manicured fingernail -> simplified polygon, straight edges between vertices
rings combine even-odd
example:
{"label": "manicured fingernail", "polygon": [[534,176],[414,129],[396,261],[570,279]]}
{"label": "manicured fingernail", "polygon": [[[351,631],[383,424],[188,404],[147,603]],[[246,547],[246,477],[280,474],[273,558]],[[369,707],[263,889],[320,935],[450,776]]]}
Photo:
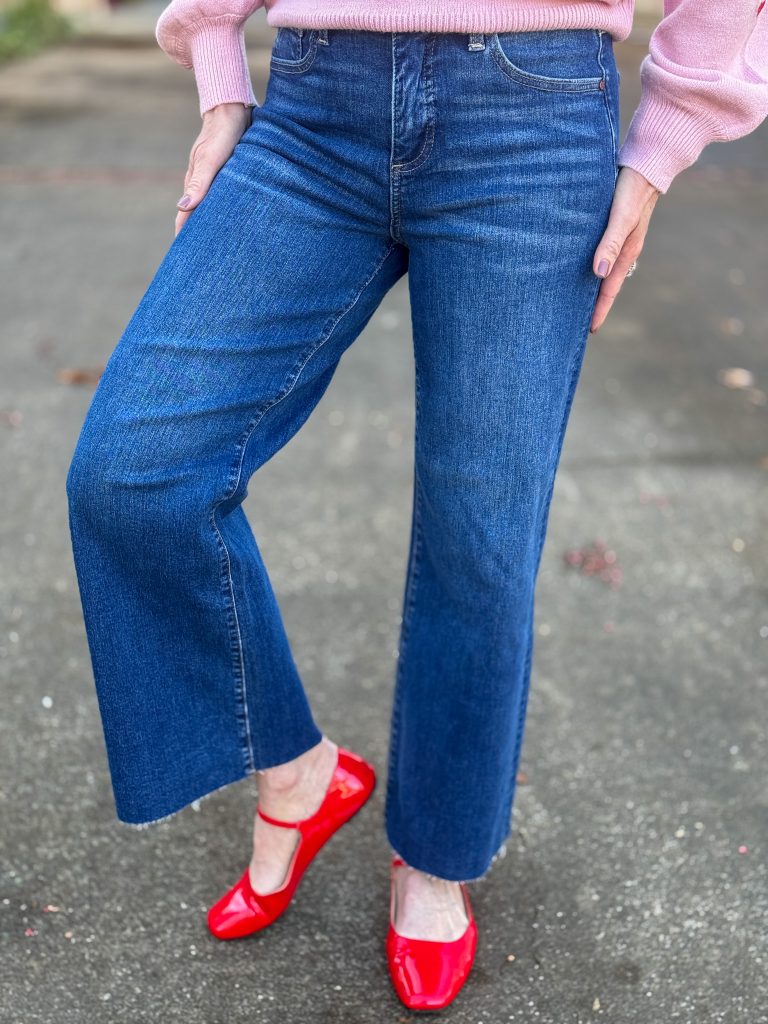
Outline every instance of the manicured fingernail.
{"label": "manicured fingernail", "polygon": [[606,277],[608,273],[609,267],[609,261],[604,258],[599,262],[597,271],[598,275],[602,277]]}
{"label": "manicured fingernail", "polygon": [[177,206],[185,210],[188,207],[192,200],[191,196],[187,194],[184,194],[177,203]]}

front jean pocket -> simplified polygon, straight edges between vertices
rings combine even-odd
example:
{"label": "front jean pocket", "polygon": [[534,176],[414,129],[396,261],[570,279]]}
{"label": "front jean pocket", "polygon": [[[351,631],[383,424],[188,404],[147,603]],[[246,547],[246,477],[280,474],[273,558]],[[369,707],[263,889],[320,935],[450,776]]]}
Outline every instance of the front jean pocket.
{"label": "front jean pocket", "polygon": [[605,88],[605,64],[608,57],[608,47],[604,33],[597,29],[553,29],[547,30],[503,32],[491,34],[489,44],[491,57],[501,72],[508,78],[522,86],[543,91],[566,92],[591,92]]}
{"label": "front jean pocket", "polygon": [[273,45],[270,64],[271,70],[289,73],[299,74],[308,70],[314,61],[317,52],[318,42],[318,29],[312,29],[281,26],[277,31]]}

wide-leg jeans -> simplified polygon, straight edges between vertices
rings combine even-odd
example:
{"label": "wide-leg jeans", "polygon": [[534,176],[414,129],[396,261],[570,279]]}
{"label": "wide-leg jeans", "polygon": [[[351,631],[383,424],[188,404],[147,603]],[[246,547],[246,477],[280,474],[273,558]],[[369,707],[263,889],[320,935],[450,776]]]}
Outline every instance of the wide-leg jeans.
{"label": "wide-leg jeans", "polygon": [[481,34],[283,28],[275,37],[266,96],[231,156],[168,249],[110,357],[97,385],[67,475],[69,527],[117,814],[126,823],[151,823],[230,783],[301,755],[322,738],[295,665],[272,587],[242,504],[253,474],[296,434],[328,387],[340,359],[398,279],[407,273],[415,366],[415,433],[412,526],[392,708],[384,826],[390,845],[412,866],[450,880],[470,880],[484,875],[508,837],[529,692],[535,585],[560,453],[600,283],[591,264],[607,222],[618,171],[619,77],[608,32],[592,28]]}

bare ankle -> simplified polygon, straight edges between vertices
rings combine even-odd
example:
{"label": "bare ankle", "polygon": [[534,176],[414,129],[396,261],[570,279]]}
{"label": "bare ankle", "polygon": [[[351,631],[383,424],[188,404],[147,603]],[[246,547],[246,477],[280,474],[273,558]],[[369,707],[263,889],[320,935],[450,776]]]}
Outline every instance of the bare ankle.
{"label": "bare ankle", "polygon": [[259,787],[277,793],[289,792],[297,785],[301,778],[300,766],[294,760],[259,772],[260,778]]}
{"label": "bare ankle", "polygon": [[324,736],[320,742],[291,761],[259,771],[260,785],[271,794],[278,796],[288,794],[313,776],[318,766],[324,762],[330,751],[337,746]]}

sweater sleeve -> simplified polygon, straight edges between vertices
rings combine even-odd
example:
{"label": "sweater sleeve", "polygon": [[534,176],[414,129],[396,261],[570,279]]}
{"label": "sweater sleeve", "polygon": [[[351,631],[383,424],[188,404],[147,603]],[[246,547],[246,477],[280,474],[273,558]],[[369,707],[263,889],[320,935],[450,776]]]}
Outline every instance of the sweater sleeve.
{"label": "sweater sleeve", "polygon": [[223,102],[239,102],[249,106],[257,105],[249,72],[244,39],[244,26],[247,19],[255,10],[264,5],[264,0],[173,0],[162,12],[156,24],[155,35],[160,46],[171,59],[184,67],[193,69],[199,96],[200,114]]}
{"label": "sweater sleeve", "polygon": [[664,194],[677,174],[695,162],[705,146],[712,141],[729,141],[751,133],[768,115],[768,4],[759,0],[664,0],[664,16],[650,36],[649,49],[640,66],[641,98],[618,154],[618,164],[635,168]]}

